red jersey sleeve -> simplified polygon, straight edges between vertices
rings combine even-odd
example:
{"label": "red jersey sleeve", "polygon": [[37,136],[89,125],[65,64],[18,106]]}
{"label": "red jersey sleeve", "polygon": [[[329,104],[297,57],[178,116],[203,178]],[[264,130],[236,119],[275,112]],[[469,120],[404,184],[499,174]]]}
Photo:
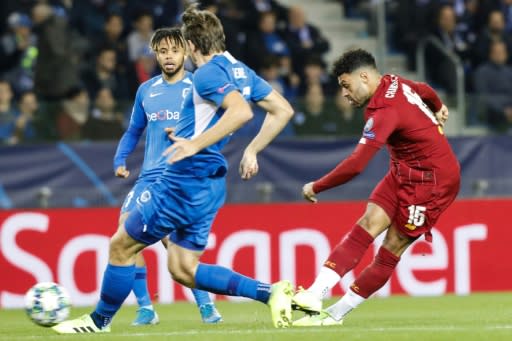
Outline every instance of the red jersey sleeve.
{"label": "red jersey sleeve", "polygon": [[313,190],[316,194],[339,185],[344,184],[363,171],[369,162],[378,151],[379,148],[363,144],[359,144],[352,153],[352,154],[341,162],[330,172],[318,180],[313,183]]}
{"label": "red jersey sleeve", "polygon": [[431,88],[428,84],[421,82],[416,82],[408,80],[402,79],[403,82],[407,84],[416,92],[429,108],[434,113],[440,110],[442,106],[442,102],[441,100],[433,88]]}
{"label": "red jersey sleeve", "polygon": [[382,147],[386,143],[388,138],[397,128],[399,122],[397,111],[392,107],[384,107],[386,108],[379,109],[373,112],[368,119],[364,127],[362,137],[359,143],[362,144],[366,144],[378,148]]}

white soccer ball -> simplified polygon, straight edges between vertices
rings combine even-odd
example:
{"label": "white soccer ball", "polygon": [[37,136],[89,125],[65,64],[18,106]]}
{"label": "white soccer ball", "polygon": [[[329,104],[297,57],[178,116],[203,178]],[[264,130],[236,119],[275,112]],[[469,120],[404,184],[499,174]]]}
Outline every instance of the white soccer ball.
{"label": "white soccer ball", "polygon": [[47,327],[55,325],[67,319],[69,315],[71,304],[69,294],[65,288],[56,283],[50,282],[40,282],[29,289],[25,296],[25,307],[28,317],[36,324]]}

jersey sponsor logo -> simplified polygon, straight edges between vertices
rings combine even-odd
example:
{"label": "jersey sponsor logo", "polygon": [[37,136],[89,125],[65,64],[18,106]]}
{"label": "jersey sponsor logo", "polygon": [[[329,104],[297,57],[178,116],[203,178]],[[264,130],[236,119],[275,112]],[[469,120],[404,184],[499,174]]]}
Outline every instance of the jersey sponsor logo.
{"label": "jersey sponsor logo", "polygon": [[393,75],[391,75],[391,83],[387,90],[386,90],[384,98],[394,98],[398,89],[398,77]]}
{"label": "jersey sponsor logo", "polygon": [[160,93],[150,93],[149,96],[151,98],[158,96],[162,94],[162,92],[158,92]]}
{"label": "jersey sponsor logo", "polygon": [[228,83],[223,86],[217,89],[217,92],[221,94],[225,92],[225,90],[229,87],[233,85],[230,83]]}
{"label": "jersey sponsor logo", "polygon": [[176,111],[172,111],[165,109],[167,110],[161,110],[157,112],[151,113],[146,113],[146,115],[148,122],[156,121],[173,120],[178,120],[180,116],[180,112]]}
{"label": "jersey sponsor logo", "polygon": [[369,139],[375,139],[375,131],[374,133],[371,129],[373,128],[374,122],[373,118],[370,118],[366,123],[363,130],[363,137]]}

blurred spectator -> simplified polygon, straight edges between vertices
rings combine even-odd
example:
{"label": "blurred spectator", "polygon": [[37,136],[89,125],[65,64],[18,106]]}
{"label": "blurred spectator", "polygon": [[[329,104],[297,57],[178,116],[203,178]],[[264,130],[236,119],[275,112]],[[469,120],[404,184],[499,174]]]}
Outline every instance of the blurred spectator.
{"label": "blurred spectator", "polygon": [[[145,12],[151,15],[154,23],[155,28],[173,26],[179,22],[181,13],[184,11],[184,7],[191,1],[187,0],[146,0],[142,1],[136,0],[117,0],[117,2],[125,5],[123,9],[128,18],[132,18],[141,12]],[[208,1],[201,0],[200,3],[202,4]],[[108,1],[112,3],[112,0]]]}
{"label": "blurred spectator", "polygon": [[[215,14],[221,21],[224,29],[226,48],[230,53],[238,59],[246,60],[245,55],[246,49],[245,45],[247,41],[247,33],[246,24],[243,11],[240,10],[238,1],[230,0],[209,0],[205,1],[201,1],[202,8]],[[254,14],[252,13],[251,21]]]}
{"label": "blurred spectator", "polygon": [[285,29],[287,25],[288,19],[288,9],[285,7],[279,4],[279,2],[274,0],[248,0],[244,1],[241,1],[240,4],[241,9],[244,13],[244,20],[246,28],[250,30],[255,30],[258,26],[259,16],[266,12],[274,12],[276,19],[276,27],[281,30]]}
{"label": "blurred spectator", "polygon": [[289,10],[289,20],[288,27],[285,34],[285,39],[291,52],[292,61],[294,69],[301,77],[303,74],[303,66],[308,58],[313,55],[323,56],[329,49],[329,42],[322,36],[317,28],[309,24],[307,24],[303,8],[299,6],[292,6]]}
{"label": "blurred spectator", "polygon": [[93,39],[102,34],[105,18],[109,10],[108,6],[109,0],[100,0],[78,1],[74,0],[70,9],[70,21],[74,28],[76,28],[81,34],[89,39]]}
{"label": "blurred spectator", "polygon": [[278,33],[276,29],[276,16],[274,12],[261,12],[257,29],[248,35],[246,59],[248,65],[256,70],[260,69],[262,66],[262,55],[289,56],[290,52],[286,42]]}
{"label": "blurred spectator", "polygon": [[138,83],[142,83],[148,80],[154,76],[158,70],[157,69],[157,64],[156,59],[152,50],[148,46],[144,51],[138,58],[135,63],[135,71]]}
{"label": "blurred spectator", "polygon": [[33,89],[33,71],[37,56],[36,37],[31,30],[32,24],[30,18],[25,14],[14,12],[8,18],[9,32],[2,36],[0,42],[0,73],[2,77],[8,79],[14,86],[14,93],[19,93]]}
{"label": "blurred spectator", "polygon": [[341,122],[337,126],[337,136],[360,136],[363,128],[365,124],[363,112],[361,108],[355,108],[349,104],[348,100],[342,96],[342,92],[340,88],[335,95],[335,104],[337,115],[341,118]]}
{"label": "blurred spectator", "polygon": [[415,62],[416,50],[418,42],[432,31],[434,13],[435,6],[434,1],[428,0],[419,1],[403,0],[397,0],[398,5],[396,9],[395,31],[393,44],[396,44],[395,47],[406,53],[407,57],[409,70],[415,70],[416,67]]}
{"label": "blurred spectator", "polygon": [[508,34],[512,34],[512,0],[501,0],[501,9],[505,19],[505,24],[506,30]]}
{"label": "blurred spectator", "polygon": [[89,94],[90,98],[95,98],[98,90],[104,87],[106,87],[110,89],[116,98],[125,99],[129,97],[128,95],[127,84],[121,80],[116,72],[117,58],[115,49],[112,47],[103,47],[99,52],[96,58],[96,62],[92,69],[91,67],[85,71],[82,76],[82,80]]}
{"label": "blurred spectator", "polygon": [[505,42],[510,57],[512,57],[512,35],[505,32],[505,20],[502,12],[497,10],[489,12],[489,14],[487,26],[480,34],[475,44],[474,53],[474,65],[476,66],[488,60],[490,46],[493,41],[501,41]]}
{"label": "blurred spectator", "polygon": [[286,98],[289,102],[293,104],[296,99],[300,82],[298,76],[286,77],[280,74],[280,67],[281,65],[280,60],[277,56],[269,55],[263,58],[262,66],[259,73],[272,87]]}
{"label": "blurred spectator", "polygon": [[[455,54],[465,63],[468,59],[470,50],[468,44],[456,30],[456,19],[454,10],[450,5],[445,5],[440,8],[438,15],[437,27],[434,34],[439,38],[445,49]],[[455,70],[452,62],[448,59],[436,49],[431,47],[427,49],[430,74],[430,78],[439,86],[445,89],[449,95],[456,93],[456,81]]]}
{"label": "blurred spectator", "polygon": [[14,144],[18,142],[15,132],[16,132],[16,121],[18,114],[14,107],[12,102],[13,94],[10,84],[4,80],[0,80],[0,144]]}
{"label": "blurred spectator", "polygon": [[463,38],[468,44],[474,44],[480,30],[479,22],[478,20],[479,0],[461,0],[463,6],[461,12],[457,16],[457,22],[456,29]]}
{"label": "blurred spectator", "polygon": [[16,136],[19,143],[34,142],[38,138],[36,129],[34,123],[37,113],[39,106],[35,92],[29,91],[22,94],[21,95],[18,101],[18,108],[19,114],[16,121]]}
{"label": "blurred spectator", "polygon": [[142,55],[149,45],[150,40],[153,33],[153,19],[150,12],[143,11],[138,13],[135,17],[133,24],[134,28],[128,36],[127,39],[129,57],[130,61],[134,62],[138,60],[141,55]]}
{"label": "blurred spectator", "polygon": [[110,46],[115,49],[117,57],[117,62],[118,66],[125,68],[129,61],[128,54],[128,49],[126,39],[124,39],[122,35],[124,30],[124,26],[123,21],[121,16],[117,14],[110,14],[105,20],[102,34],[95,37],[94,50],[97,51],[101,48],[106,46]]}
{"label": "blurred spectator", "polygon": [[60,110],[59,110],[57,118],[57,128],[58,138],[61,140],[79,140],[82,136],[82,128],[88,119],[89,117],[89,108],[90,100],[87,91],[83,88],[75,88],[70,91],[66,99],[61,102]]}
{"label": "blurred spectator", "polygon": [[295,131],[298,136],[335,136],[337,133],[338,127],[341,123],[341,116],[339,116],[333,106],[332,101],[327,101],[320,84],[313,84],[308,87],[304,97],[302,103],[298,105],[297,111],[292,119]]}
{"label": "blurred spectator", "polygon": [[123,115],[119,112],[116,111],[116,102],[109,88],[102,88],[97,93],[94,106],[92,110],[91,115],[83,127],[83,138],[94,140],[117,140],[122,136],[124,131],[123,124]]}
{"label": "blurred spectator", "polygon": [[329,96],[334,94],[337,89],[336,85],[332,83],[331,77],[326,69],[326,65],[319,56],[312,55],[305,61],[304,68],[304,78],[301,84],[302,89],[300,93],[302,94],[311,86],[317,84],[321,86],[324,94]]}
{"label": "blurred spectator", "polygon": [[79,64],[82,50],[76,46],[82,43],[77,35],[73,34],[66,18],[55,14],[52,8],[46,4],[40,3],[34,6],[32,14],[36,32],[38,35],[38,51],[37,66],[35,74],[35,91],[46,100],[58,100],[62,98],[73,88],[80,84],[79,71]]}
{"label": "blurred spectator", "polygon": [[475,73],[474,84],[483,112],[485,119],[490,126],[498,131],[505,131],[512,127],[512,67],[505,64],[508,56],[505,43],[501,41],[492,41],[490,47],[489,60],[485,63],[478,67]]}

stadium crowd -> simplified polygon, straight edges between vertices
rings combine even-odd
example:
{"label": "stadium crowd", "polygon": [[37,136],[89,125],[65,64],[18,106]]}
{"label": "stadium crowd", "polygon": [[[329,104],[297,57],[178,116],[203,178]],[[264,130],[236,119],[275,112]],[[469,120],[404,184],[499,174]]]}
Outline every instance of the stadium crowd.
{"label": "stadium crowd", "polygon": [[[28,143],[38,141],[119,139],[130,116],[132,102],[138,85],[158,73],[157,64],[148,44],[154,28],[178,25],[186,0],[4,0],[0,5],[0,144]],[[307,15],[300,6],[286,7],[274,0],[209,0],[200,2],[203,7],[216,13],[221,19],[225,29],[227,48],[233,55],[254,69],[291,102],[297,112],[291,123],[280,136],[358,136],[363,125],[363,117],[342,98],[334,79],[330,75],[323,56],[330,50],[329,41],[318,28],[308,22]],[[464,63],[468,81],[465,90],[475,94],[480,109],[476,115],[496,131],[506,132],[512,125],[512,0],[416,0],[388,0],[388,17],[391,29],[389,47],[411,56],[409,67],[414,70],[413,58],[418,40],[429,34],[437,35],[446,48],[457,54]],[[441,56],[429,49],[429,77],[435,87],[443,88],[448,95],[454,91],[454,70]],[[371,16],[367,0],[339,0],[347,16]],[[239,131],[238,135],[252,136],[261,123],[265,114],[255,109],[255,119]]]}

